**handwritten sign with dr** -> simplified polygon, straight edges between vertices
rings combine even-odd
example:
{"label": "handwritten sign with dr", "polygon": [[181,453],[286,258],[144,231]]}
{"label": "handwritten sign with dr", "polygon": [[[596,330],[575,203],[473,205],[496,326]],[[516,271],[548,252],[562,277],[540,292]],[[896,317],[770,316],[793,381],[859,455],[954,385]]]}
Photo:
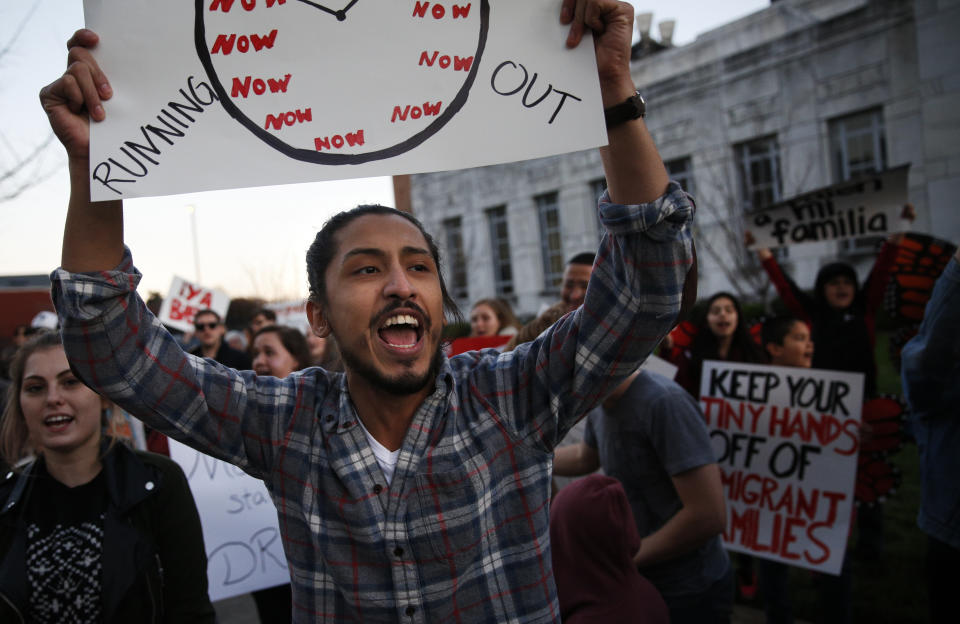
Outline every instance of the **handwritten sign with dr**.
{"label": "handwritten sign with dr", "polygon": [[863,374],[712,361],[704,361],[701,388],[701,405],[721,472],[729,517],[723,537],[727,549],[835,575],[840,573],[850,527],[863,397]]}
{"label": "handwritten sign with dr", "polygon": [[158,317],[161,322],[170,327],[186,332],[194,332],[194,315],[201,310],[211,309],[218,313],[221,319],[225,318],[230,302],[229,296],[221,290],[204,287],[174,275],[167,297],[163,301]]}
{"label": "handwritten sign with dr", "polygon": [[84,0],[86,24],[102,36],[94,55],[111,81],[115,96],[105,104],[107,120],[92,126],[90,171],[93,201],[193,191],[451,169],[513,161],[596,147],[606,142],[593,46],[588,38],[576,50],[567,50],[557,0],[360,0],[333,2],[298,0],[172,0],[165,2],[127,2],[120,0]]}
{"label": "handwritten sign with dr", "polygon": [[870,176],[862,177],[803,194],[746,217],[747,248],[773,248],[813,242],[880,236],[909,229],[910,221],[902,218],[904,206],[907,202],[907,165]]}
{"label": "handwritten sign with dr", "polygon": [[263,483],[251,477],[235,466],[207,456],[171,439],[169,445],[171,458],[178,463],[185,472],[200,515],[208,560],[209,598],[214,601],[289,582],[289,574],[281,540],[276,509]]}

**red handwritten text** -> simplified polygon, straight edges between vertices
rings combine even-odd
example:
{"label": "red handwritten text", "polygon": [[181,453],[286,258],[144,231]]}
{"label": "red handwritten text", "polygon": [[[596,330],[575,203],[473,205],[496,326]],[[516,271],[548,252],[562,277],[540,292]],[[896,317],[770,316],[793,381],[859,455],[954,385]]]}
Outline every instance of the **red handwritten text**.
{"label": "red handwritten text", "polygon": [[244,98],[248,97],[251,87],[255,95],[263,95],[268,89],[272,93],[286,92],[288,86],[291,78],[291,74],[286,74],[282,79],[275,79],[269,78],[265,81],[260,78],[253,79],[251,76],[247,76],[242,79],[234,76],[231,93],[231,97],[235,97],[241,96]]}
{"label": "red handwritten text", "polygon": [[435,63],[442,69],[446,69],[450,67],[452,62],[454,71],[469,71],[472,65],[474,58],[473,56],[467,57],[461,57],[454,55],[452,58],[448,55],[439,55],[439,51],[434,51],[431,56],[427,51],[423,51],[418,64],[421,66],[425,65],[429,67],[433,67]]}
{"label": "red handwritten text", "polygon": [[[231,10],[236,0],[212,0],[208,11],[215,11],[219,8],[222,12],[226,13]],[[257,0],[240,0],[240,3],[244,10],[251,11],[256,7]],[[266,0],[266,7],[269,8],[277,4],[284,5],[287,0]]]}
{"label": "red handwritten text", "polygon": [[[471,3],[464,5],[452,5],[452,19],[463,18],[468,18],[471,7]],[[413,13],[414,17],[424,18],[431,3],[417,1],[414,8]],[[444,6],[434,2],[430,12],[433,18],[438,20],[444,18],[446,14],[446,10]]]}
{"label": "red handwritten text", "polygon": [[308,108],[304,110],[298,109],[294,111],[282,112],[276,115],[268,114],[265,121],[264,128],[269,130],[272,125],[274,130],[280,130],[284,125],[288,126],[292,126],[296,124],[312,121],[312,109]]}
{"label": "red handwritten text", "polygon": [[337,134],[332,136],[318,137],[314,139],[315,145],[315,149],[319,151],[334,149],[340,149],[347,145],[351,147],[364,144],[364,132],[362,129],[353,133],[347,132],[345,136]]}
{"label": "red handwritten text", "polygon": [[236,43],[236,50],[241,53],[247,53],[250,49],[252,45],[254,51],[258,52],[265,48],[270,49],[274,45],[278,31],[277,29],[273,29],[268,35],[259,35],[255,34],[238,36],[235,34],[226,35],[222,34],[218,35],[211,49],[211,54],[215,54],[220,53],[224,55],[228,55],[232,53]]}
{"label": "red handwritten text", "polygon": [[434,116],[438,115],[442,107],[442,102],[438,101],[434,104],[425,101],[422,106],[416,106],[406,105],[405,107],[395,106],[393,112],[391,119],[392,124],[398,121],[406,121],[408,116],[414,120],[419,119],[424,116]]}

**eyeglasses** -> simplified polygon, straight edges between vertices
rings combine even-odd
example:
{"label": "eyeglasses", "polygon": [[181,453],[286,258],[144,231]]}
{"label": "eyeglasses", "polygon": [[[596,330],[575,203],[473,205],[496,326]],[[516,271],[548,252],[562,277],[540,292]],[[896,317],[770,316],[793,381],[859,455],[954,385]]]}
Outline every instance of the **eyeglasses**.
{"label": "eyeglasses", "polygon": [[196,331],[200,331],[211,330],[217,327],[220,324],[216,322],[209,322],[207,323],[196,323],[195,326]]}

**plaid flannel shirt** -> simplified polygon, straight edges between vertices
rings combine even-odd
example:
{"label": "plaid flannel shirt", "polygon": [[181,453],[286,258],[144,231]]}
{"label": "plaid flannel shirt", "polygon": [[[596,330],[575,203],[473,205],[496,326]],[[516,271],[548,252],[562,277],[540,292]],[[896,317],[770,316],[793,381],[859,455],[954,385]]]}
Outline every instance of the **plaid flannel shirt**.
{"label": "plaid flannel shirt", "polygon": [[552,450],[576,421],[640,364],[672,326],[679,309],[683,281],[691,263],[693,202],[673,183],[665,196],[649,204],[621,207],[601,198],[600,215],[606,228],[584,304],[534,340],[505,355],[492,350],[459,355],[444,362],[433,393],[419,407],[404,440],[389,488],[359,425],[344,377],[312,367],[281,380],[228,369],[212,360],[186,355],[134,292],[140,277],[128,250],[116,270],[92,274],[53,273],[53,298],[61,317],[65,349],[76,372],[88,384],[163,433],[205,453],[224,460],[265,481],[275,503],[292,582],[295,622],[560,622],[552,571],[548,524]]}

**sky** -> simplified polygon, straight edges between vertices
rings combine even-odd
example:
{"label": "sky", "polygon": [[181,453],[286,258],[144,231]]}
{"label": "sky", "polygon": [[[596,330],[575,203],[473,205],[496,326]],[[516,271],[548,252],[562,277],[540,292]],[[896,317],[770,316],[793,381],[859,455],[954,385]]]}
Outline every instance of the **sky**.
{"label": "sky", "polygon": [[[125,237],[143,277],[140,292],[158,291],[165,295],[174,275],[226,290],[231,296],[258,296],[271,300],[295,299],[306,296],[304,254],[314,235],[330,215],[361,203],[394,204],[391,179],[382,177],[181,195],[125,201]],[[81,0],[7,0],[0,7],[0,171],[49,140],[50,130],[37,98],[40,88],[59,77],[66,65],[66,40],[84,24]],[[43,181],[11,200],[0,200],[0,275],[47,274],[59,264],[62,230],[69,190],[63,149],[54,140],[34,166],[12,180],[0,181],[0,198],[8,194],[20,180],[39,178]],[[654,35],[661,20],[676,19],[674,43],[679,46],[694,40],[696,35],[768,6],[769,0],[733,0],[723,3],[700,0],[632,1],[637,12],[653,12]],[[12,35],[24,23],[18,38]]]}

